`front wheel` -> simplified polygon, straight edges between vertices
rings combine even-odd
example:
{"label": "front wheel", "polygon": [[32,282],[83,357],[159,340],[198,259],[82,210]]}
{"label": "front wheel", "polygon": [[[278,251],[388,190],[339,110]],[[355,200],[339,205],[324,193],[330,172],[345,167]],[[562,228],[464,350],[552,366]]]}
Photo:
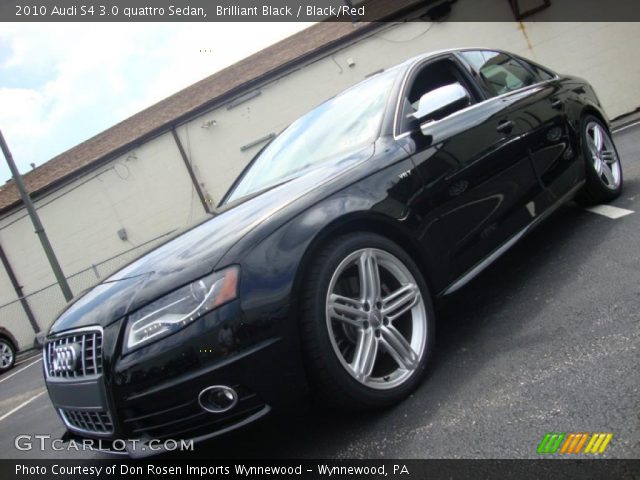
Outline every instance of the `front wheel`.
{"label": "front wheel", "polygon": [[623,181],[623,174],[619,156],[609,130],[600,120],[593,116],[588,116],[583,119],[582,126],[582,148],[586,171],[586,184],[577,197],[578,202],[587,205],[591,205],[610,201],[618,197],[622,191]]}
{"label": "front wheel", "polygon": [[316,256],[308,274],[302,301],[302,339],[310,373],[323,399],[331,405],[352,408],[383,407],[396,403],[410,393],[423,376],[432,350],[434,333],[434,313],[427,285],[415,263],[405,251],[387,238],[372,233],[356,233],[340,237],[329,244]]}

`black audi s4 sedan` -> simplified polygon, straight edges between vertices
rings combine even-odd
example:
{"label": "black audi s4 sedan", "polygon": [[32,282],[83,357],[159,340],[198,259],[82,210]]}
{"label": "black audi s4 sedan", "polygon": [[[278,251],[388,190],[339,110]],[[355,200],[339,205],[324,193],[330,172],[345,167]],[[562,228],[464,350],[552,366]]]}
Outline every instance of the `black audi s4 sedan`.
{"label": "black audi s4 sedan", "polygon": [[470,48],[426,54],[367,78],[301,117],[263,148],[241,173],[210,218],[141,257],[70,303],[49,330],[44,347],[46,383],[51,400],[67,429],[66,438],[123,439],[206,439],[251,423],[272,411],[285,410],[310,395],[329,405],[358,409],[390,406],[407,396],[422,379],[434,348],[434,303],[465,285],[562,204],[572,199],[591,204],[612,200],[622,192],[623,174],[606,116],[592,87],[580,78],[559,74],[528,60],[502,51]]}

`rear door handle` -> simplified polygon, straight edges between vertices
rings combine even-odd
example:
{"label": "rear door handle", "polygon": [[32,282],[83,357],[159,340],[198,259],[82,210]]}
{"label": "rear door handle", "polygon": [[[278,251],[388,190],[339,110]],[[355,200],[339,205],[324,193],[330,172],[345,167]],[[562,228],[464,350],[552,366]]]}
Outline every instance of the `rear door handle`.
{"label": "rear door handle", "polygon": [[515,125],[513,121],[507,120],[500,122],[496,129],[499,133],[506,133],[506,134],[510,133],[513,129]]}
{"label": "rear door handle", "polygon": [[551,102],[551,104],[552,108],[557,109],[562,109],[564,104],[564,103],[562,100],[558,99],[553,99]]}

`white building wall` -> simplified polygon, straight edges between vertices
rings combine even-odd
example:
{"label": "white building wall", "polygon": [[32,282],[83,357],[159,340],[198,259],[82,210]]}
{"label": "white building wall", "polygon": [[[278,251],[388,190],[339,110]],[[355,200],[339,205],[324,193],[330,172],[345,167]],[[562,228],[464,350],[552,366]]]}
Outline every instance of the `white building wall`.
{"label": "white building wall", "polygon": [[[19,302],[17,301],[0,308],[0,327],[3,327],[10,331],[18,343],[20,348],[29,347],[33,339],[33,330]],[[13,300],[15,296],[13,287],[5,270],[0,265],[0,291],[3,297],[7,297]],[[4,305],[3,301],[0,305]],[[12,295],[12,297],[7,296]]]}
{"label": "white building wall", "polygon": [[[74,294],[78,294],[155,243],[140,247],[144,243],[173,231],[183,229],[203,218],[204,210],[194,190],[172,135],[162,135],[133,150],[95,171],[36,201],[35,205],[64,272],[68,276],[87,269],[84,273],[71,278],[69,282]],[[0,241],[26,296],[54,284],[55,280],[29,218],[23,209],[0,220]],[[47,328],[65,303],[59,288],[55,285],[27,298],[41,328]],[[30,344],[33,334],[29,325],[25,331],[26,316],[17,302],[9,307],[0,309],[0,324],[13,332],[19,329],[23,346]],[[10,284],[5,288],[4,276],[0,276],[0,305],[15,301],[17,297]],[[129,239],[125,242],[119,238],[117,232],[124,228]],[[103,265],[97,265],[113,257],[118,257]]]}
{"label": "white building wall", "polygon": [[[318,104],[375,71],[392,66],[416,55],[436,50],[469,46],[483,46],[504,49],[532,59],[563,73],[569,73],[584,77],[594,85],[610,117],[614,118],[640,105],[640,90],[634,87],[640,83],[640,62],[628,62],[640,40],[640,23],[518,23],[514,22],[492,23],[432,23],[412,22],[388,27],[360,41],[261,88],[261,94],[229,110],[224,106],[196,118],[179,129],[180,138],[187,145],[199,178],[212,198],[218,201],[236,176],[262,145],[258,145],[246,151],[241,151],[242,146],[271,133],[277,133],[298,117]],[[215,127],[202,128],[202,123],[216,121]],[[356,62],[352,68],[347,65],[348,58]]]}
{"label": "white building wall", "polygon": [[[269,134],[278,132],[299,116],[323,101],[375,71],[392,66],[416,55],[435,50],[468,46],[481,46],[505,49],[535,60],[558,71],[583,76],[594,85],[609,115],[615,117],[640,106],[640,63],[632,61],[640,38],[640,23],[454,23],[433,23],[413,22],[388,26],[357,42],[259,88],[261,94],[231,109],[224,106],[210,111],[179,127],[177,131],[204,191],[213,203],[217,203],[232,181],[262,145],[241,152],[241,147]],[[166,133],[36,202],[45,227],[66,274],[78,272],[172,230],[190,226],[206,217],[170,132]],[[28,217],[20,210],[0,219],[0,240],[19,279],[28,294],[55,282]],[[50,289],[52,293],[29,299],[42,327],[47,327],[64,303],[58,289]],[[15,294],[0,274],[0,306],[15,299]],[[99,279],[89,273],[71,281],[74,293]],[[8,309],[0,308],[0,324],[14,331],[6,314]],[[127,230],[129,241],[124,243],[115,233],[123,227]],[[133,255],[125,255],[111,262],[112,269]],[[203,123],[214,120],[216,124],[203,129]],[[348,67],[348,58],[356,63]]]}

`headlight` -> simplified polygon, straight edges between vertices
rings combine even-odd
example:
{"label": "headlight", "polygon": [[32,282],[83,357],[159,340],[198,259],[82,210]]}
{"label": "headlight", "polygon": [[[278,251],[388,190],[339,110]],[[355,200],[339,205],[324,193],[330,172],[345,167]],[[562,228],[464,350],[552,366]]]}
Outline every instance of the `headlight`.
{"label": "headlight", "polygon": [[234,266],[214,273],[166,295],[131,314],[128,319],[125,337],[124,353],[128,352],[172,333],[184,327],[211,310],[227,302],[236,298],[239,273],[239,268]]}

